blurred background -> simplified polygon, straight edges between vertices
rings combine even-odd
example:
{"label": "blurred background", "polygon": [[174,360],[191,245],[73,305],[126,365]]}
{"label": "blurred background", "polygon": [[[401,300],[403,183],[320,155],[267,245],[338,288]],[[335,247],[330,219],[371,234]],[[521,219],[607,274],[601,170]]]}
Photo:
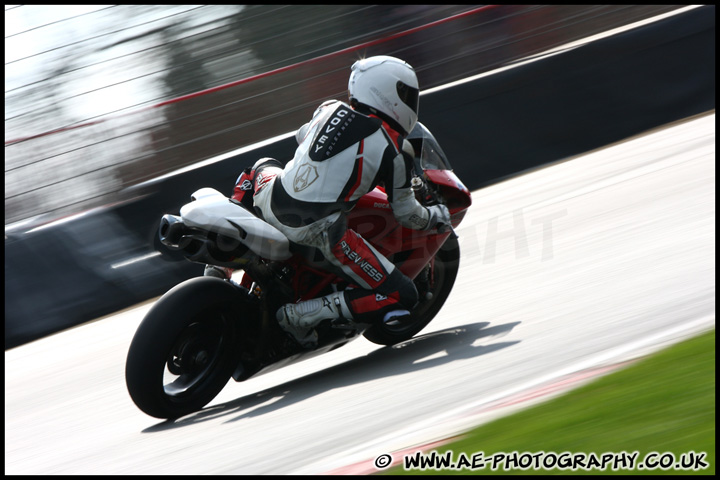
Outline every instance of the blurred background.
{"label": "blurred background", "polygon": [[[413,437],[453,412],[467,414],[529,397],[570,381],[566,373],[606,363],[633,349],[715,321],[714,212],[715,6],[582,5],[578,6],[414,5],[5,5],[5,251],[6,470],[21,473],[283,473],[336,453],[345,466],[359,449],[404,432]],[[257,149],[237,149],[296,130],[324,99],[345,99],[349,67],[360,57],[380,54],[400,56],[416,67],[423,92],[419,114],[443,146],[458,176],[473,192],[473,207],[460,233],[464,262],[443,320],[402,348],[376,350],[365,342],[339,350],[341,363],[310,375],[291,373],[243,390],[229,390],[210,409],[181,421],[152,425],[129,401],[121,373],[131,336],[154,299],[187,278],[202,275],[203,267],[158,250],[157,223],[162,213],[176,213],[196,188],[210,186],[229,194],[240,170],[266,154],[285,160],[297,144],[288,136]],[[582,452],[635,451],[637,437],[659,452],[714,451],[714,337],[703,344],[703,368],[681,357],[652,369],[666,378],[662,384],[645,371],[620,398],[622,429],[610,428],[596,408],[586,408],[589,419],[551,413],[535,416],[543,432],[579,433],[565,443]],[[653,17],[656,21],[575,47],[570,43]],[[521,435],[524,446],[495,451],[538,450],[534,436]],[[677,122],[684,128],[650,135],[641,135]],[[531,254],[518,254],[520,229]],[[35,343],[37,339],[85,323],[83,327]],[[555,246],[552,262],[544,258],[546,242]],[[427,91],[477,74],[478,79]],[[645,393],[659,393],[658,404],[647,403]],[[635,411],[656,417],[642,425]],[[512,436],[531,430],[501,427]],[[559,428],[547,428],[553,417],[564,422]],[[516,181],[483,189],[514,175]],[[467,452],[503,447],[484,444]],[[686,120],[702,116],[702,128]],[[692,380],[691,390],[674,379]],[[494,261],[494,239],[502,244]],[[708,438],[696,444],[697,431]]]}
{"label": "blurred background", "polygon": [[298,128],[321,101],[331,98],[345,99],[349,66],[358,58],[382,53],[406,59],[417,70],[422,90],[498,68],[578,39],[676,9],[681,6],[631,6],[361,5],[5,5],[5,225],[41,218],[43,222],[124,200],[129,187],[183,167]]}

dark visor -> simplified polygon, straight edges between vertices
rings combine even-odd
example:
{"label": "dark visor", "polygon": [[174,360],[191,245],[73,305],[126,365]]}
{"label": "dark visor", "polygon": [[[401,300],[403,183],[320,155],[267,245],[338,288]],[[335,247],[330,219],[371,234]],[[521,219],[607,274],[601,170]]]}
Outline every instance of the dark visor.
{"label": "dark visor", "polygon": [[419,90],[408,85],[398,80],[397,85],[397,91],[399,98],[413,110],[417,115],[418,111],[418,106]]}

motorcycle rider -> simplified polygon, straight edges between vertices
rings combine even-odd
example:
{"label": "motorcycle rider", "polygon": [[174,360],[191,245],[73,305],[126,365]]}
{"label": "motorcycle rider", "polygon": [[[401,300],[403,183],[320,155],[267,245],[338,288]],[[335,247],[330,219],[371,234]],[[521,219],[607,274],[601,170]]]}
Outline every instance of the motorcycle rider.
{"label": "motorcycle rider", "polygon": [[[302,302],[286,304],[277,311],[276,317],[281,327],[306,348],[317,344],[316,326],[325,319],[334,322],[354,321],[369,323],[380,320],[392,322],[405,315],[417,304],[418,294],[413,282],[358,234],[348,227],[345,215],[361,197],[379,185],[384,186],[395,217],[401,225],[412,229],[427,230],[450,222],[449,213],[444,205],[425,207],[416,200],[410,184],[413,161],[412,146],[405,138],[418,120],[419,86],[414,69],[404,61],[390,56],[375,56],[357,61],[352,65],[348,86],[349,104],[335,100],[326,101],[317,108],[310,120],[295,133],[298,146],[293,159],[284,167],[275,159],[263,158],[243,172],[237,180],[232,198],[257,212],[264,220],[280,230],[294,243],[319,250],[337,274],[358,287]],[[208,267],[206,274],[215,275],[219,269]]]}

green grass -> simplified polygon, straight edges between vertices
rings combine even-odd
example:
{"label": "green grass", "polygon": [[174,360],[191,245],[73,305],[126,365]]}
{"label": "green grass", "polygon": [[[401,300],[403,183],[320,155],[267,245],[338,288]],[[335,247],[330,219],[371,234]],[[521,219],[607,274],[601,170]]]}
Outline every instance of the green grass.
{"label": "green grass", "polygon": [[[389,474],[522,474],[570,474],[623,474],[690,474],[715,475],[715,330],[675,345],[616,372],[547,402],[476,428],[459,440],[435,450],[439,455],[452,450],[450,460],[455,463],[465,458],[471,463],[475,453],[482,452],[487,465],[482,469],[442,470],[403,470],[402,465],[383,472]],[[518,452],[518,457],[523,453],[555,452],[559,457],[563,452],[594,454],[601,460],[603,453],[638,452],[636,464],[640,463],[652,452],[673,454],[677,461],[687,452],[706,453],[703,459],[708,467],[699,471],[674,469],[612,470],[612,464],[604,470],[598,468],[585,470],[557,469],[492,469],[491,456],[498,452]]]}

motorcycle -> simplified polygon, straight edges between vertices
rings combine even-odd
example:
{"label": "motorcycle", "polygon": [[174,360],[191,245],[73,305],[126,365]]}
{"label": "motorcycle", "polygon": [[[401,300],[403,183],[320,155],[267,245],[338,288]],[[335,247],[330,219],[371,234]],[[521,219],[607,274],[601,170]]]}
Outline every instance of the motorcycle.
{"label": "motorcycle", "polygon": [[146,314],[132,339],[126,362],[126,383],[130,396],[139,409],[151,416],[166,419],[178,418],[202,409],[217,396],[231,378],[239,382],[336,349],[362,336],[373,343],[388,346],[408,340],[427,326],[440,310],[451,291],[458,271],[460,254],[458,241],[453,229],[459,225],[471,204],[471,193],[453,172],[446,156],[429,130],[419,122],[407,138],[416,153],[412,186],[419,201],[427,206],[442,201],[450,211],[452,224],[427,231],[412,230],[400,226],[395,219],[383,187],[378,187],[361,198],[348,214],[348,226],[364,237],[416,284],[420,299],[410,316],[398,324],[386,324],[381,321],[371,324],[322,322],[317,328],[318,342],[315,348],[303,348],[279,326],[274,314],[283,304],[315,298],[354,286],[323,269],[323,263],[302,247],[291,243],[282,233],[237,203],[213,189],[203,188],[193,194],[190,202],[180,209],[180,215],[163,215],[158,230],[159,240],[164,247],[193,262],[231,268],[243,276],[240,282],[205,276],[186,280],[165,293]]}

